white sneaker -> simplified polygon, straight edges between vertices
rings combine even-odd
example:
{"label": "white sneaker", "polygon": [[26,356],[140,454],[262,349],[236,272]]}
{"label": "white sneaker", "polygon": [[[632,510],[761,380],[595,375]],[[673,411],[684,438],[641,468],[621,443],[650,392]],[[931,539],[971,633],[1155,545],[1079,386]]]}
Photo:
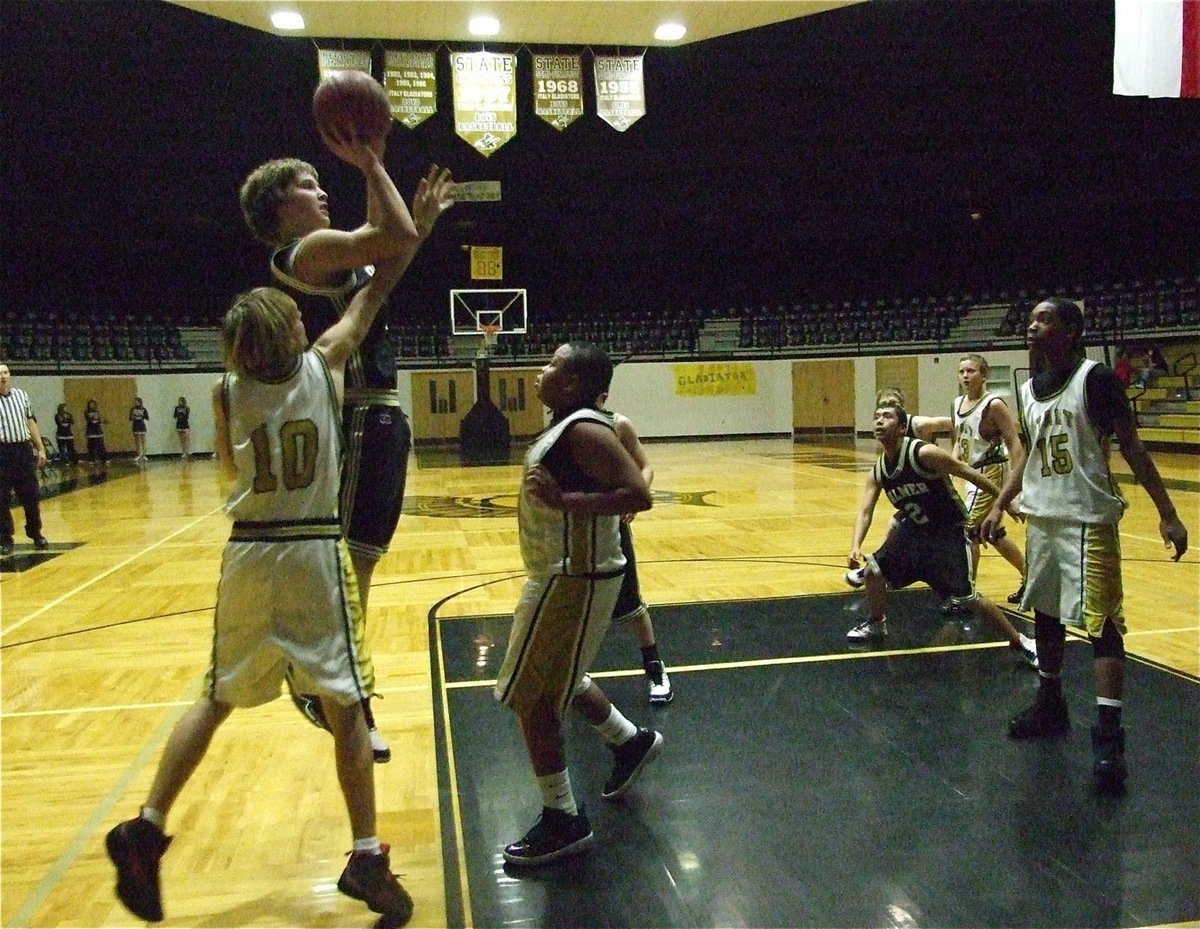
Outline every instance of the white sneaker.
{"label": "white sneaker", "polygon": [[1009,646],[1019,652],[1021,657],[1032,669],[1037,670],[1039,667],[1035,639],[1023,634],[1019,634],[1019,643]]}
{"label": "white sneaker", "polygon": [[390,748],[376,729],[372,728],[369,732],[370,741],[372,749],[374,762],[378,764],[390,762],[392,754]]}
{"label": "white sneaker", "polygon": [[859,589],[863,587],[865,583],[866,566],[861,566],[858,568],[850,569],[845,573],[844,578],[845,582],[852,588]]}
{"label": "white sneaker", "polygon": [[848,641],[856,643],[866,642],[875,638],[885,638],[888,634],[886,619],[882,619],[878,621],[872,621],[868,619],[851,629],[846,636]]}
{"label": "white sneaker", "polygon": [[670,683],[668,674],[661,662],[652,662],[652,671],[656,672],[657,682],[654,676],[648,676],[649,703],[654,704],[666,704],[671,702],[674,696]]}

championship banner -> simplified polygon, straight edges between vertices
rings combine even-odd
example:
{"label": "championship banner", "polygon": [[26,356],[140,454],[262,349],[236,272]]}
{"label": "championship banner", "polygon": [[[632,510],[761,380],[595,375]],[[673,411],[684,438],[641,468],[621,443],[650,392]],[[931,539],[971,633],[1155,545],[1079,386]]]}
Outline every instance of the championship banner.
{"label": "championship banner", "polygon": [[412,129],[437,112],[436,67],[434,52],[416,51],[390,51],[385,51],[384,76],[383,85],[387,93],[391,112],[394,119]]}
{"label": "championship banner", "polygon": [[593,57],[597,104],[597,115],[619,131],[624,131],[646,113],[643,77],[643,56],[597,56]]}
{"label": "championship banner", "polygon": [[476,280],[503,280],[503,246],[471,246],[470,252],[471,264],[471,279]]}
{"label": "championship banner", "polygon": [[675,396],[684,397],[753,395],[757,394],[756,375],[753,364],[748,362],[715,362],[705,363],[673,364],[671,368],[675,383]]}
{"label": "championship banner", "polygon": [[533,55],[534,77],[534,94],[535,114],[561,132],[584,113],[584,106],[582,86],[582,57],[578,55]]}
{"label": "championship banner", "polygon": [[371,52],[367,50],[318,49],[318,58],[319,80],[323,80],[331,73],[337,71],[358,70],[371,74]]}
{"label": "championship banner", "polygon": [[511,54],[451,52],[450,57],[453,81],[455,132],[487,158],[515,136],[517,121],[515,77],[517,56]]}
{"label": "championship banner", "polygon": [[1200,0],[1115,0],[1115,17],[1113,93],[1119,95],[1188,98],[1200,98]]}

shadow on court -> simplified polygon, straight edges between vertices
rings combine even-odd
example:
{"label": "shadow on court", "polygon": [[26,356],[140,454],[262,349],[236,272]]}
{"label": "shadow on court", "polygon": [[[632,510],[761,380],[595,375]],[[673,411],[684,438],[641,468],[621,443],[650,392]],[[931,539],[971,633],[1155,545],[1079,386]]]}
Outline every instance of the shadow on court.
{"label": "shadow on court", "polygon": [[[611,630],[595,669],[602,686],[627,716],[664,733],[665,751],[621,804],[598,798],[611,761],[599,738],[574,715],[568,725],[568,754],[575,797],[584,803],[596,836],[595,849],[579,858],[529,871],[505,870],[500,850],[525,833],[540,809],[514,716],[494,702],[491,686],[507,641],[509,617],[460,618],[435,624],[442,641],[453,757],[439,756],[446,844],[447,912],[451,924],[473,925],[693,927],[722,926],[1122,927],[1200,919],[1199,823],[1200,687],[1196,681],[1131,659],[1125,715],[1132,778],[1125,799],[1099,798],[1092,793],[1089,727],[1095,718],[1090,646],[1070,638],[1063,683],[1073,717],[1070,735],[1044,743],[1013,743],[1004,736],[1007,719],[1032,699],[1037,677],[991,631],[943,617],[930,591],[893,593],[884,650],[852,652],[843,635],[862,618],[863,598],[856,594],[659,607],[652,614],[677,698],[666,708],[649,708],[641,675],[604,676],[640,668],[634,637],[618,627]],[[457,781],[460,833],[450,801],[450,764]],[[456,848],[464,847],[467,899],[463,899]]]}

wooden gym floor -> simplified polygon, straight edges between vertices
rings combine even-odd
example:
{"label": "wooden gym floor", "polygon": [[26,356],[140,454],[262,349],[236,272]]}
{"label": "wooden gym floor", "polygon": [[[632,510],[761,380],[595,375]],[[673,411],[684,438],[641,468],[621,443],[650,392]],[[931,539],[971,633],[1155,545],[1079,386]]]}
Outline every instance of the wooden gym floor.
{"label": "wooden gym floor", "polygon": [[[860,618],[862,599],[840,580],[872,442],[803,446],[781,439],[651,444],[657,506],[634,523],[642,582],[679,697],[665,710],[646,706],[632,637],[614,629],[600,663],[603,684],[631,718],[667,733],[666,749],[627,805],[603,805],[594,789],[606,774],[605,754],[585,727],[569,728],[573,779],[593,818],[598,848],[584,860],[524,877],[504,873],[497,852],[531,823],[538,806],[512,718],[491,700],[489,688],[521,577],[515,527],[516,465],[464,468],[428,455],[410,462],[407,514],[375,580],[368,620],[382,696],[375,709],[395,759],[377,769],[381,835],[417,904],[413,926],[502,925],[1112,925],[1200,925],[1196,708],[1200,705],[1200,559],[1194,549],[1177,565],[1164,554],[1152,505],[1136,486],[1122,528],[1131,660],[1126,712],[1132,774],[1127,798],[1100,801],[1089,793],[1090,653],[1082,641],[1067,649],[1073,733],[1049,746],[1012,745],[1003,736],[1004,720],[1031,696],[1036,678],[985,632],[944,621],[923,589],[897,595],[892,639],[883,653],[850,653],[843,633]],[[138,924],[115,900],[102,837],[111,824],[136,813],[169,729],[194,696],[205,668],[221,548],[228,531],[212,461],[161,461],[139,471],[121,463],[42,502],[49,554],[22,545],[0,565],[1,920],[5,926],[126,926]],[[283,701],[232,716],[170,816],[175,841],[163,863],[165,926],[369,926],[372,914],[335,891],[349,839],[328,740]],[[1195,456],[1157,454],[1176,505],[1200,547],[1200,499]],[[980,566],[980,590],[1000,602],[1018,583],[1013,569],[987,550]],[[867,542],[879,542],[888,520],[883,502]]]}

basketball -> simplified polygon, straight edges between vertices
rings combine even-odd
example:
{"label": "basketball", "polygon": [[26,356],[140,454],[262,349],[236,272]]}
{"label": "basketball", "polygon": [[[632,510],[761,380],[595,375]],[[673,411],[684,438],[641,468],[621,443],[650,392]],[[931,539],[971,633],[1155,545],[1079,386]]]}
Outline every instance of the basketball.
{"label": "basketball", "polygon": [[314,122],[321,133],[352,134],[360,141],[374,140],[386,134],[391,127],[392,119],[386,92],[381,84],[368,74],[357,70],[334,71],[320,82],[313,95],[312,107]]}

